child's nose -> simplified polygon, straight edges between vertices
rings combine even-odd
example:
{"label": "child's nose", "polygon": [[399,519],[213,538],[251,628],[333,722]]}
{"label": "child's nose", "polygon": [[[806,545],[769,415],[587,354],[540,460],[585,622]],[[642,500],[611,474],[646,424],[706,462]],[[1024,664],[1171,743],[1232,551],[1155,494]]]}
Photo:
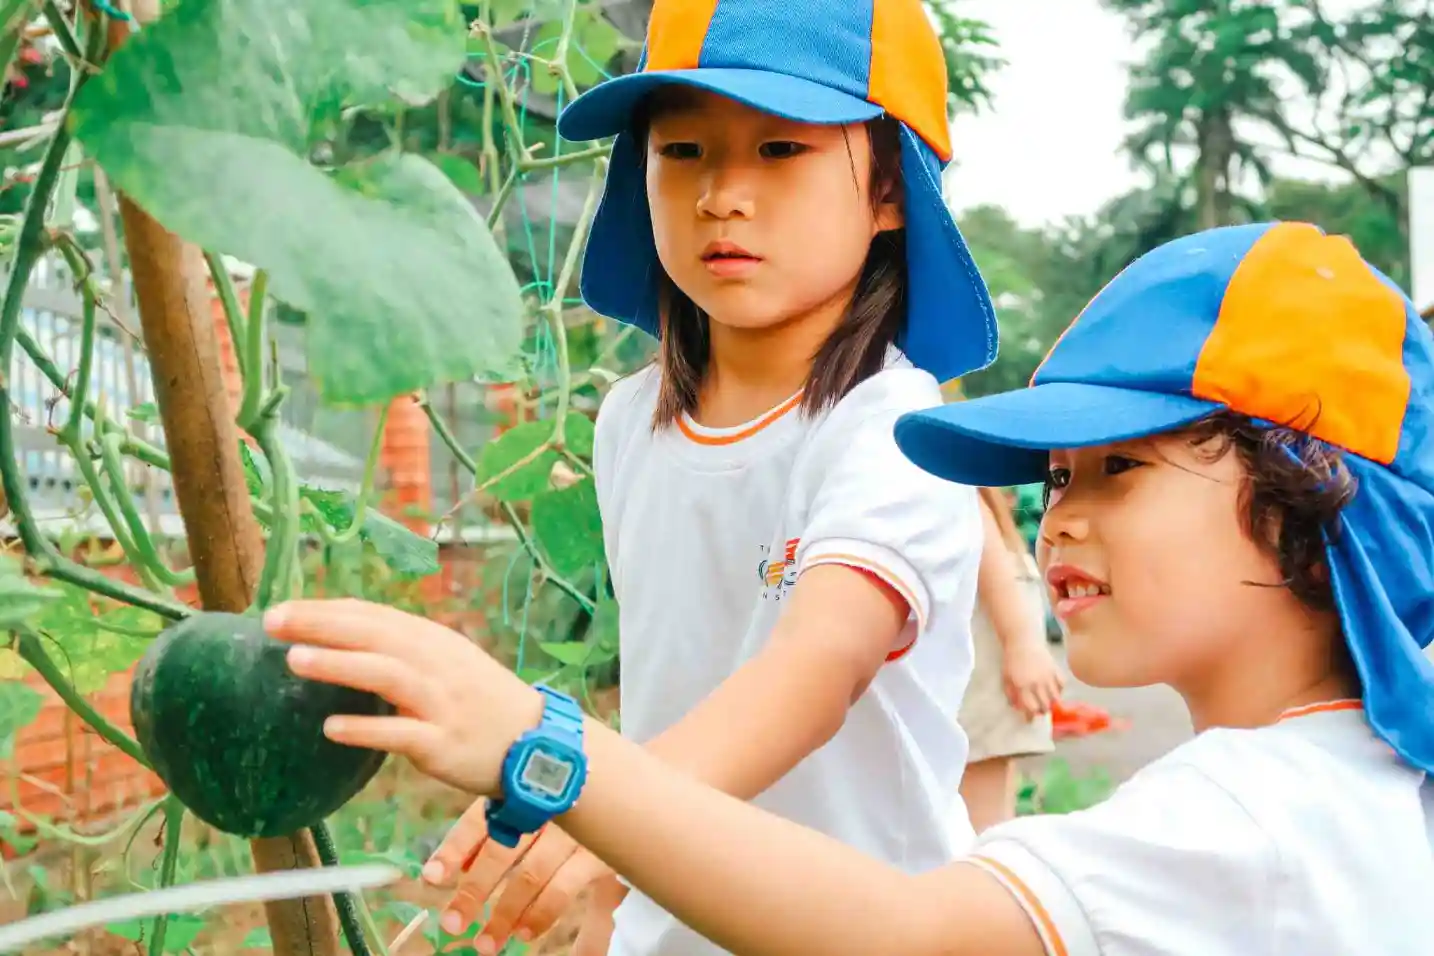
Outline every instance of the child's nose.
{"label": "child's nose", "polygon": [[748,176],[741,170],[728,167],[711,169],[704,179],[703,186],[699,193],[697,211],[701,216],[719,219],[742,218],[751,218],[756,210]]}

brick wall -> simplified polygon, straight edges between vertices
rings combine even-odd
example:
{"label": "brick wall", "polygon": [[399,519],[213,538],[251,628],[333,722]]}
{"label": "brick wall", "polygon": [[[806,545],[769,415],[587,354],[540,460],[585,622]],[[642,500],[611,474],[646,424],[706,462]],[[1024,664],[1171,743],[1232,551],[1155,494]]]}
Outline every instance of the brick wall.
{"label": "brick wall", "polygon": [[[35,674],[26,681],[42,694],[44,702],[38,718],[17,735],[13,760],[0,763],[0,812],[16,810],[8,780],[18,779],[19,805],[27,814],[78,827],[99,822],[165,791],[159,779],[91,731]],[[429,531],[426,521],[412,516],[413,508],[426,512],[432,504],[430,464],[431,430],[424,412],[410,396],[396,399],[391,406],[380,455],[382,510],[424,535]],[[482,611],[467,608],[464,598],[479,586],[482,548],[446,547],[440,551],[441,572],[421,580],[417,588],[427,614],[477,638],[485,625]],[[105,686],[86,698],[104,716],[127,733],[132,731],[128,713],[132,669],[112,675]],[[212,311],[229,402],[237,410],[242,382],[221,304],[212,296]],[[137,584],[128,566],[103,568],[107,574]],[[197,590],[192,586],[177,592],[179,600],[198,607]],[[239,283],[240,307],[248,308],[248,283]],[[0,841],[0,855],[11,855],[14,850]],[[21,819],[22,833],[34,828]]]}
{"label": "brick wall", "polygon": [[[9,780],[17,780],[19,804],[26,814],[78,828],[100,823],[165,792],[162,782],[142,766],[97,735],[69,709],[38,675],[32,674],[24,681],[43,696],[39,717],[17,734],[13,759],[0,762],[0,811],[15,812]],[[480,589],[484,550],[476,547],[454,546],[440,549],[440,572],[419,580],[417,587],[427,615],[481,640],[486,620],[481,609],[469,608],[466,598]],[[128,711],[132,669],[112,675],[103,687],[85,697],[100,714],[127,733],[133,733]],[[136,584],[134,573],[125,565],[100,569],[108,576]],[[195,588],[191,586],[178,590],[176,596],[190,606],[199,606]],[[11,858],[14,850],[0,840],[0,857]],[[21,818],[20,832],[33,833],[34,827]]]}

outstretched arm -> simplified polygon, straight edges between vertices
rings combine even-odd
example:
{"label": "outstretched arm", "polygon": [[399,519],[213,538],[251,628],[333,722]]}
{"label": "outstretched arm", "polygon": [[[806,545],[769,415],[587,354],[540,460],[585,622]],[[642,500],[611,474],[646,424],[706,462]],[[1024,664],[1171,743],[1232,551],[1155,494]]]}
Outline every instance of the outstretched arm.
{"label": "outstretched arm", "polygon": [[709,785],[745,800],[759,795],[834,736],[843,724],[847,712],[886,661],[908,617],[908,603],[887,584],[866,572],[838,564],[822,564],[805,571],[793,587],[788,605],[766,646],[672,727],[648,743],[651,753]]}
{"label": "outstretched arm", "polygon": [[906,875],[845,845],[705,786],[598,723],[588,729],[589,779],[578,805],[561,820],[563,828],[666,910],[725,949],[746,956],[809,956],[814,953],[902,954],[908,956],[1043,956],[1043,944],[1015,898],[991,874],[961,862],[921,876]]}
{"label": "outstretched arm", "polygon": [[[909,956],[1043,956],[1042,945],[1018,903],[995,878],[969,864],[955,864],[924,876],[908,876],[851,848],[712,788],[595,720],[584,725],[589,776],[576,806],[559,819],[562,827],[663,907],[728,950],[746,956],[809,956],[813,953],[898,953]],[[517,738],[537,723],[543,708],[542,696],[460,634],[387,606],[345,600],[291,602],[268,611],[264,625],[275,638],[298,644],[289,654],[290,667],[300,676],[381,694],[398,708],[397,716],[338,716],[325,723],[325,735],[339,743],[405,754],[423,772],[481,796],[500,793],[502,760]],[[431,883],[450,884],[460,874],[432,861],[423,874]]]}
{"label": "outstretched arm", "polygon": [[[744,956],[793,956],[846,952],[927,956],[1097,956],[1104,941],[1118,940],[1122,953],[1171,953],[1172,940],[1185,942],[1184,953],[1249,951],[1253,932],[1268,932],[1268,888],[1289,875],[1271,835],[1206,767],[1218,742],[1164,758],[1099,806],[1070,815],[1028,818],[987,831],[972,859],[918,876],[905,875],[837,842],[705,785],[594,720],[585,724],[588,778],[577,804],[561,818],[563,827],[664,908],[723,947]],[[288,662],[299,676],[380,694],[398,709],[393,716],[338,715],[325,722],[325,735],[337,743],[403,754],[425,773],[477,795],[501,794],[503,761],[516,739],[539,722],[544,706],[542,696],[461,634],[391,607],[350,600],[289,602],[268,611],[264,626],[275,638],[295,643]],[[433,861],[423,875],[432,883],[451,883],[458,872]]]}

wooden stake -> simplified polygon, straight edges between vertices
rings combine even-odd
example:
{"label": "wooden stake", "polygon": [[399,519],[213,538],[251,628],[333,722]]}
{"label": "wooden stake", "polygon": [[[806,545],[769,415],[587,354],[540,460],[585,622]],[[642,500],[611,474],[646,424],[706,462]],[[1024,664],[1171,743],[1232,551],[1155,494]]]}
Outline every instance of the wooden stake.
{"label": "wooden stake", "polygon": [[[254,595],[263,563],[263,538],[251,509],[239,449],[239,434],[222,376],[202,252],[165,229],[121,192],[118,199],[142,329],[170,461],[175,495],[183,521],[202,605],[207,610],[238,612],[248,607]],[[338,919],[332,900],[327,896],[267,902],[264,907],[277,956],[340,956]],[[318,866],[320,862],[311,837],[303,832],[289,837],[250,841],[255,867],[260,872]],[[130,11],[141,24],[159,15],[158,0],[131,0]],[[130,36],[129,23],[112,20],[108,46],[114,50]]]}

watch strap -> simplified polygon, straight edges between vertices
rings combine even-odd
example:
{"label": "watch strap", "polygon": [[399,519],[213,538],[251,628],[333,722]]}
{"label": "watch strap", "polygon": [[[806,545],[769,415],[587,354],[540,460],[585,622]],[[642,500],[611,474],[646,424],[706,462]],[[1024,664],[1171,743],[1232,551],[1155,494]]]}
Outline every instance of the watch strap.
{"label": "watch strap", "polygon": [[[515,848],[523,836],[541,829],[554,816],[548,809],[521,799],[494,798],[489,801],[485,814],[490,837],[506,847]],[[544,708],[538,725],[524,734],[520,741],[532,735],[558,739],[580,752],[583,738],[584,715],[580,706],[571,696],[542,685],[533,685],[544,697]],[[516,768],[504,767],[505,778]]]}

